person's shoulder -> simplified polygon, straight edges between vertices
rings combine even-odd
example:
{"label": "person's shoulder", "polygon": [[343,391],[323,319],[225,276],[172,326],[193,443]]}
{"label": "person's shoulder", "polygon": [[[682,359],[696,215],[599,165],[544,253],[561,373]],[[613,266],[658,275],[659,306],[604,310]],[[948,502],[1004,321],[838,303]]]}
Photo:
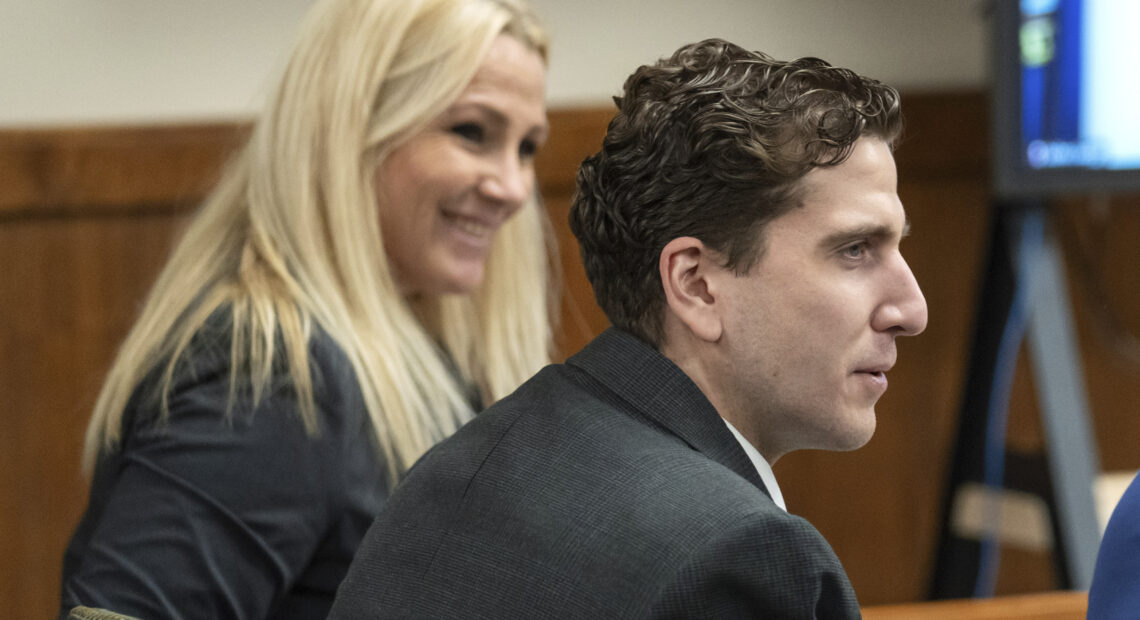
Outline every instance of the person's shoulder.
{"label": "person's shoulder", "polygon": [[[171,368],[168,360],[159,363],[140,381],[128,406],[130,423],[137,430],[153,427],[163,432],[189,423],[237,429],[286,422],[285,427],[308,435],[302,415],[298,383],[291,373],[288,350],[279,331],[276,337],[265,383],[255,387],[258,373],[251,371],[250,351],[234,353],[235,338],[231,310],[223,306],[215,310],[196,330]],[[344,351],[326,331],[315,324],[307,339],[302,341],[319,432],[351,425],[356,433],[366,414],[362,394],[352,365]],[[238,339],[248,346],[248,335]],[[168,371],[170,380],[168,390],[166,380]]]}
{"label": "person's shoulder", "polygon": [[1136,553],[1140,546],[1140,475],[1136,475],[1114,509],[1108,522],[1099,548],[1089,593],[1089,618],[1117,618],[1130,617],[1140,603],[1140,593],[1135,586],[1140,576],[1140,556]]}
{"label": "person's shoulder", "polygon": [[715,617],[719,618],[798,617],[859,618],[859,607],[854,591],[840,561],[822,535],[806,520],[778,510],[737,510],[714,527],[706,528],[689,544],[685,544],[652,605],[651,617]]}
{"label": "person's shoulder", "polygon": [[[507,617],[531,611],[540,591],[553,612],[568,617],[565,602],[574,600],[581,617],[603,615],[640,615],[686,565],[703,570],[703,561],[736,544],[751,550],[722,556],[752,561],[762,557],[796,556],[785,547],[809,542],[808,549],[820,549],[821,538],[805,521],[781,511],[759,487],[695,449],[674,434],[587,386],[577,385],[572,371],[554,364],[433,449],[412,469],[382,512],[364,549],[357,588],[384,579],[389,605],[407,605],[426,616],[439,609],[462,609],[469,614]],[[482,608],[476,590],[503,593]],[[403,575],[417,574],[414,584],[391,576],[396,566]],[[477,577],[469,592],[455,582]],[[549,583],[560,583],[559,592],[551,595]],[[421,598],[413,593],[431,591],[433,597]],[[756,538],[768,535],[774,539],[764,543]]]}
{"label": "person's shoulder", "polygon": [[429,472],[424,477],[447,476],[472,477],[478,485],[499,485],[502,480],[522,479],[511,491],[522,494],[538,492],[547,497],[560,496],[568,501],[601,499],[634,511],[660,511],[662,519],[673,519],[683,528],[692,520],[730,518],[739,511],[782,512],[761,489],[727,467],[709,458],[673,433],[580,381],[580,371],[566,365],[549,365],[511,395],[495,404],[430,452],[417,468]]}
{"label": "person's shoulder", "polygon": [[[355,368],[345,350],[328,332],[316,325],[308,342],[308,353],[313,397],[318,416],[319,436],[329,434],[353,446],[371,444],[375,434]],[[375,451],[374,446],[365,451]]]}
{"label": "person's shoulder", "polygon": [[314,384],[314,394],[319,398],[341,398],[358,394],[360,390],[354,367],[346,352],[335,339],[319,326],[315,326],[308,342],[308,350],[310,369]]}
{"label": "person's shoulder", "polygon": [[626,442],[619,462],[621,466],[614,471],[617,481],[613,494],[628,506],[621,508],[647,514],[656,514],[657,525],[674,531],[674,535],[682,537],[694,535],[694,544],[716,532],[778,528],[780,523],[807,523],[778,507],[763,490],[742,476],[670,435],[657,439]]}
{"label": "person's shoulder", "polygon": [[[654,503],[651,509],[660,510],[669,527],[661,540],[674,548],[671,573],[662,579],[664,584],[652,614],[670,617],[756,617],[757,612],[782,617],[814,609],[816,617],[842,618],[858,616],[858,604],[845,570],[829,543],[810,522],[781,508],[751,482],[710,460],[694,460],[656,474],[674,480],[668,484],[649,481],[650,488],[644,497]],[[726,597],[723,585],[732,581],[740,585],[740,590]]]}

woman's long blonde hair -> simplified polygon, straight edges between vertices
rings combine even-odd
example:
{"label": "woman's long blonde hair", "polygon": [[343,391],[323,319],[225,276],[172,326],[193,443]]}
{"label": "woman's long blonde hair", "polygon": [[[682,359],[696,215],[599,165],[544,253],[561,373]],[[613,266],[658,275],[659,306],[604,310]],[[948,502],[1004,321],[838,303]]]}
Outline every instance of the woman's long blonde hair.
{"label": "woman's long blonde hair", "polygon": [[[310,12],[279,86],[243,150],[236,156],[172,253],[115,360],[96,403],[86,436],[84,465],[90,469],[101,452],[117,449],[127,403],[148,373],[161,371],[162,415],[179,360],[208,317],[224,306],[232,313],[231,405],[238,385],[248,382],[255,404],[271,381],[275,360],[286,359],[306,429],[319,432],[307,345],[315,323],[339,345],[353,366],[388,469],[396,477],[433,444],[472,416],[466,383],[477,385],[485,402],[503,397],[550,359],[553,281],[549,225],[536,197],[500,230],[488,261],[485,280],[474,294],[420,300],[413,309],[395,285],[382,242],[373,172],[388,153],[454,102],[474,75],[489,48],[500,33],[515,37],[547,59],[545,32],[520,0],[322,0]],[[463,377],[458,380],[447,354]]]}

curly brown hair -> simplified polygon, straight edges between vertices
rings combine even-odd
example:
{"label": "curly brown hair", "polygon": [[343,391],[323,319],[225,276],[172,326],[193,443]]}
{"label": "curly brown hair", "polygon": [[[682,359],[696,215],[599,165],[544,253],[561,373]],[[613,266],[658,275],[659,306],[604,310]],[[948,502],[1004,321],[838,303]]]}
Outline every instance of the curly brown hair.
{"label": "curly brown hair", "polygon": [[670,240],[683,236],[694,236],[723,257],[725,267],[745,274],[763,253],[763,226],[798,205],[798,183],[812,168],[845,162],[859,136],[870,135],[892,144],[902,130],[899,97],[895,89],[813,57],[784,62],[716,38],[683,46],[669,58],[639,68],[627,80],[600,152],[586,159],[580,168],[569,220],[598,303],[614,325],[656,345],[662,340],[664,293],[658,270],[659,253]]}

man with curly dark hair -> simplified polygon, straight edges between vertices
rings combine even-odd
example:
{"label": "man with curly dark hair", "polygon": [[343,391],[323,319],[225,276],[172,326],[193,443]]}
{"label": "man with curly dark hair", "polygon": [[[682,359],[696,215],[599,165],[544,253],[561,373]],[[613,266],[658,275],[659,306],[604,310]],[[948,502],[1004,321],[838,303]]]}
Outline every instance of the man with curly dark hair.
{"label": "man with curly dark hair", "polygon": [[427,455],[413,470],[374,525],[340,593],[342,617],[775,618],[859,618],[856,597],[836,554],[813,526],[787,512],[770,466],[786,453],[803,449],[851,450],[866,444],[875,429],[875,408],[896,358],[896,337],[919,334],[928,321],[925,301],[899,247],[909,227],[898,193],[892,146],[901,129],[899,98],[893,88],[811,57],[785,63],[718,39],[684,46],[671,57],[640,68],[627,80],[601,151],[583,162],[570,218],[597,301],[614,325],[565,364],[550,366]]}

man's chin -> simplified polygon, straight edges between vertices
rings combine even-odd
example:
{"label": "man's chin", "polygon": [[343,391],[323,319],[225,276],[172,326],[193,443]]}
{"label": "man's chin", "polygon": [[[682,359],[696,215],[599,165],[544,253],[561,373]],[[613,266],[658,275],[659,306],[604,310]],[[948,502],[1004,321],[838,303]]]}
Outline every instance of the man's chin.
{"label": "man's chin", "polygon": [[858,413],[843,429],[837,429],[833,437],[834,445],[826,449],[838,451],[853,451],[863,447],[872,439],[877,425],[877,421],[874,410]]}

